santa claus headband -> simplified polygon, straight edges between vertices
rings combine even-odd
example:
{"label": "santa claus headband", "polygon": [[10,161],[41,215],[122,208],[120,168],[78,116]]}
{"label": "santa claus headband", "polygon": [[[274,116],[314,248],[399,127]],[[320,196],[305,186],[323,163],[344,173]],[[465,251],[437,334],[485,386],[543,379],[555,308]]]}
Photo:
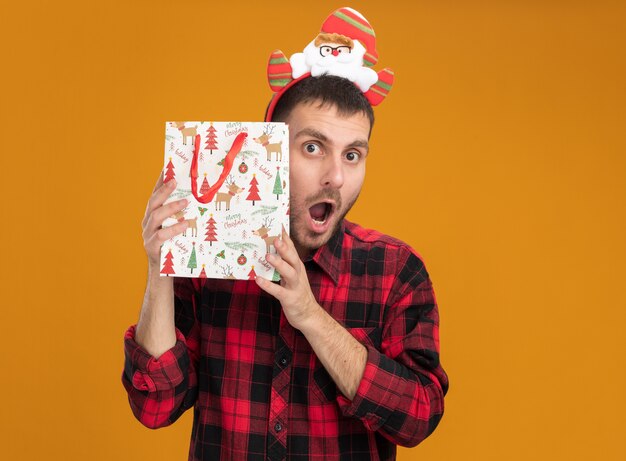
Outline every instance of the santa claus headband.
{"label": "santa claus headband", "polygon": [[271,88],[275,93],[267,110],[266,121],[271,121],[276,104],[283,94],[296,83],[311,76],[333,75],[349,79],[361,90],[372,106],[380,104],[388,94],[394,81],[394,75],[392,69],[386,68],[377,73],[371,68],[378,60],[375,33],[368,21],[358,12],[353,9],[345,7],[334,11],[322,24],[321,31],[305,48],[302,53],[296,53],[288,60],[282,51],[276,50],[271,54],[268,65],[268,81]]}

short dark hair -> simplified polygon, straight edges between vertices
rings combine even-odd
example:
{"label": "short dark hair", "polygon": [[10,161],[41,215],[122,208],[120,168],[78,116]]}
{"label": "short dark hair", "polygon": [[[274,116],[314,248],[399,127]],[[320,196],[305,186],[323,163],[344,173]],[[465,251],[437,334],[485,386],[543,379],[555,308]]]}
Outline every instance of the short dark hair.
{"label": "short dark hair", "polygon": [[362,113],[367,116],[370,122],[370,135],[374,122],[374,113],[371,105],[359,88],[352,82],[342,77],[323,75],[322,76],[306,78],[292,86],[281,96],[274,109],[271,121],[284,121],[298,104],[319,102],[320,107],[329,106],[335,106],[339,115],[352,115],[356,113]]}

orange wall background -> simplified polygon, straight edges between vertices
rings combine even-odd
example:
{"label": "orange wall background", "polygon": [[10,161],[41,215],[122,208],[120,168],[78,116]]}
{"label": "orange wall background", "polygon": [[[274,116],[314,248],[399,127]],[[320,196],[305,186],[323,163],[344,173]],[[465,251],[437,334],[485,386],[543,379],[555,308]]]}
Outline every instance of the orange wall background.
{"label": "orange wall background", "polygon": [[[445,415],[437,431],[418,448],[400,450],[399,460],[626,460],[625,289],[626,108],[625,2],[533,1],[407,2],[353,1],[350,5],[364,13],[378,33],[379,66],[392,66],[398,78],[388,99],[378,108],[365,187],[350,219],[406,240],[424,256],[437,292],[441,316],[442,361],[451,379]],[[191,412],[170,428],[150,432],[133,419],[120,380],[123,362],[122,337],[127,325],[136,322],[144,290],[146,266],[140,224],[150,192],[162,166],[163,125],[166,120],[260,120],[270,95],[264,72],[269,52],[279,47],[288,55],[301,50],[316,34],[325,16],[344,2],[189,1],[78,2],[18,1],[3,6],[0,21],[2,47],[0,145],[2,210],[0,275],[2,294],[0,458],[10,460],[186,460],[191,424]]]}

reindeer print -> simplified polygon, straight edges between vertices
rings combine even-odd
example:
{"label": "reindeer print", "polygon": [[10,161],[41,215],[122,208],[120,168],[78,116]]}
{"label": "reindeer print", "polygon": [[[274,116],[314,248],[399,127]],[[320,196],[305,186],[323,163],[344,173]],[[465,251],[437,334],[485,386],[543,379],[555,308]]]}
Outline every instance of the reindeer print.
{"label": "reindeer print", "polygon": [[226,267],[219,265],[218,264],[223,275],[223,279],[232,280],[236,280],[236,278],[233,274],[232,268],[230,265],[226,265]]}
{"label": "reindeer print", "polygon": [[253,230],[253,234],[260,237],[265,241],[266,247],[266,253],[270,253],[270,248],[273,244],[275,239],[279,237],[279,235],[268,235],[268,231],[269,232],[274,219],[265,218],[261,227],[257,230]]}
{"label": "reindeer print", "polygon": [[230,280],[252,280],[257,276],[272,280],[280,279],[280,275],[265,258],[269,254],[277,254],[274,243],[281,235],[283,227],[289,224],[289,129],[286,124],[270,122],[215,122],[191,120],[175,121],[170,119],[163,123],[166,136],[165,142],[164,173],[168,179],[174,178],[177,184],[164,202],[173,204],[184,198],[188,200],[186,205],[166,210],[167,218],[163,218],[163,228],[180,223],[181,230],[164,242],[160,263],[161,275],[216,279],[226,284]]}
{"label": "reindeer print", "polygon": [[278,161],[282,161],[282,139],[280,142],[272,144],[269,143],[270,136],[271,136],[275,127],[267,125],[264,129],[263,134],[257,138],[253,138],[253,140],[264,147],[265,147],[267,155],[267,160],[271,161],[271,153],[276,153],[276,158]]}
{"label": "reindeer print", "polygon": [[183,145],[187,145],[187,139],[188,137],[192,137],[192,145],[194,137],[197,135],[197,128],[195,127],[185,127],[185,123],[183,122],[173,122],[173,125],[181,132],[182,136]]}
{"label": "reindeer print", "polygon": [[230,210],[230,203],[233,197],[241,192],[245,189],[236,185],[231,174],[228,178],[225,183],[229,191],[225,193],[219,192],[216,194],[215,199],[216,210],[221,210],[221,204],[224,203],[226,208],[226,212]]}
{"label": "reindeer print", "polygon": [[186,236],[187,230],[191,230],[191,236],[197,236],[197,218],[189,219],[184,219],[184,209],[169,217],[175,219],[179,222],[187,221],[188,225],[187,229],[183,232],[183,236],[187,237]]}

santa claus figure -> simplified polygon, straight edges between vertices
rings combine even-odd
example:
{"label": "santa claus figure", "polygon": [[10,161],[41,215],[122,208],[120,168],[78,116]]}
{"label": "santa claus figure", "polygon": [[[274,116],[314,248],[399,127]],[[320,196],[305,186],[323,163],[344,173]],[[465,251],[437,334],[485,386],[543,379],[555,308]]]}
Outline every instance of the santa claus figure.
{"label": "santa claus figure", "polygon": [[394,79],[394,75],[391,69],[386,68],[376,73],[371,67],[378,62],[378,54],[376,50],[376,37],[373,29],[367,20],[358,12],[350,8],[340,8],[332,13],[323,23],[320,32],[305,48],[302,53],[296,53],[288,60],[282,51],[276,50],[271,54],[268,64],[268,82],[275,95],[268,109],[266,116],[270,121],[275,106],[282,93],[299,80],[309,76],[316,77],[326,74],[345,78],[355,83],[364,94],[372,106],[378,105],[386,97],[392,86]]}
{"label": "santa claus figure", "polygon": [[374,70],[363,66],[363,60],[366,50],[364,46],[358,41],[337,33],[326,33],[322,32],[304,48],[303,53],[297,53],[291,56],[290,61],[293,72],[293,78],[297,78],[309,72],[314,77],[326,74],[347,78],[353,82],[364,92],[368,91],[371,86],[378,81],[378,76]]}

